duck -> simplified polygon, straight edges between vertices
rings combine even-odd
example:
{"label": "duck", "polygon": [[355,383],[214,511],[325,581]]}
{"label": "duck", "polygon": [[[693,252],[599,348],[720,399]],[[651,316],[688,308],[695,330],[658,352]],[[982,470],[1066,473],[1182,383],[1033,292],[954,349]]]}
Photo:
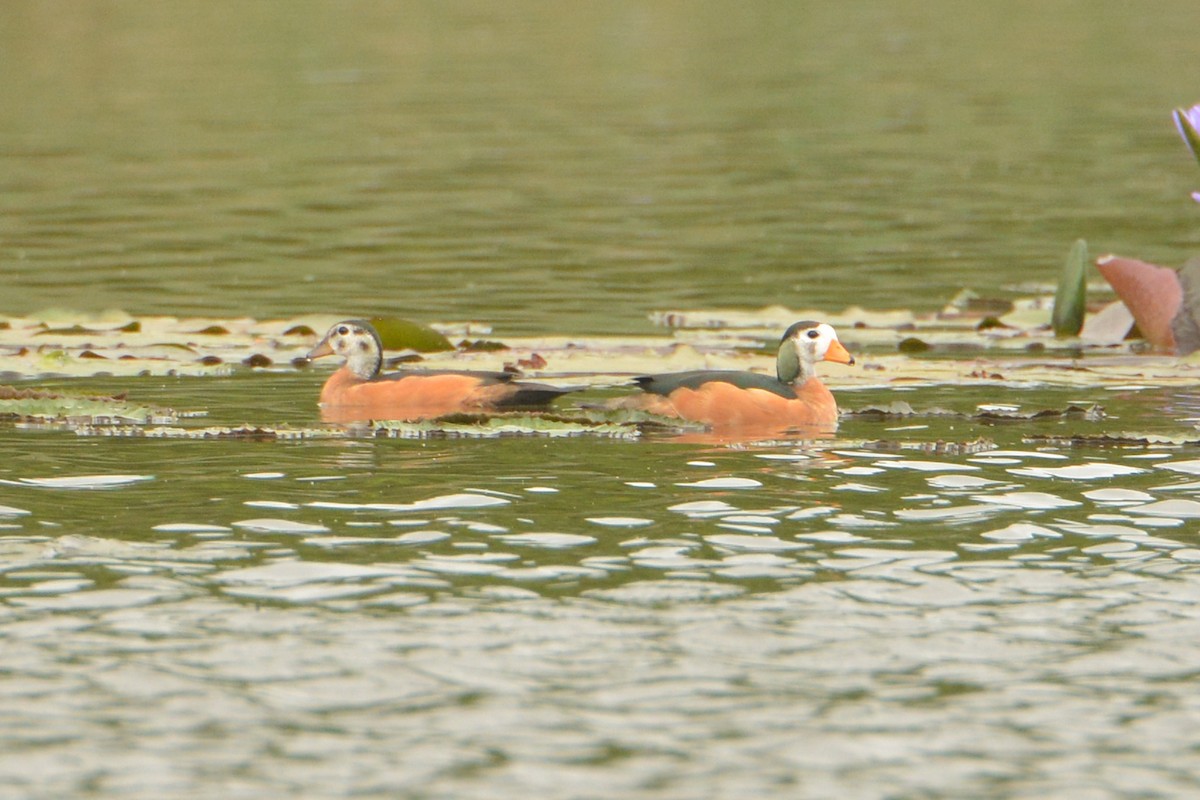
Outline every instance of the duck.
{"label": "duck", "polygon": [[382,342],[375,328],[366,320],[352,319],[335,323],[306,357],[309,361],[331,355],[343,357],[345,363],[324,382],[319,398],[323,418],[334,423],[385,419],[404,420],[430,419],[457,413],[478,413],[530,409],[545,409],[556,398],[573,390],[546,385],[516,381],[511,373],[499,372],[413,370],[382,374],[383,354]]}
{"label": "duck", "polygon": [[805,320],[792,324],[782,336],[778,350],[775,376],[745,371],[721,371],[701,370],[636,377],[633,381],[644,393],[627,399],[620,407],[637,408],[658,415],[701,423],[715,431],[741,430],[782,431],[797,429],[828,431],[836,429],[839,411],[833,393],[816,377],[815,364],[823,360],[852,366],[856,361],[841,343],[834,328],[827,323]]}

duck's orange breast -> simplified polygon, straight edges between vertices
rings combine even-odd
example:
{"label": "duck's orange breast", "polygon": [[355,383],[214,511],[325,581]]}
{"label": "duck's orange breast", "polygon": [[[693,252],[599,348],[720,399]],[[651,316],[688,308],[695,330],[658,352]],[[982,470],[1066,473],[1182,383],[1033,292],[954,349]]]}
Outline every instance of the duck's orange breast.
{"label": "duck's orange breast", "polygon": [[757,429],[767,431],[780,431],[792,428],[812,428],[831,429],[837,426],[838,412],[833,395],[818,379],[812,378],[796,389],[796,398],[786,398],[768,390],[739,387],[727,382],[711,381],[694,388],[681,387],[672,391],[668,397],[657,399],[670,401],[668,410],[661,401],[648,410],[661,412],[673,409],[676,416],[708,425],[717,430],[740,429]]}
{"label": "duck's orange breast", "polygon": [[432,418],[455,413],[479,411],[489,409],[508,386],[502,384],[490,384],[480,377],[463,374],[420,374],[366,381],[353,375],[345,366],[330,376],[322,388],[320,399],[324,417],[331,421],[346,421],[376,419],[411,419]]}

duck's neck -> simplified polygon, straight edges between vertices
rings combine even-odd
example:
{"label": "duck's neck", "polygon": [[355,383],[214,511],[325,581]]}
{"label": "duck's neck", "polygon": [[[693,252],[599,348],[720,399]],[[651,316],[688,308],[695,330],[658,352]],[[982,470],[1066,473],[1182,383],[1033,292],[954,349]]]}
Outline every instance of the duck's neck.
{"label": "duck's neck", "polygon": [[790,385],[800,385],[815,376],[815,370],[812,362],[802,357],[795,341],[790,338],[780,344],[777,359],[777,377],[780,382]]}
{"label": "duck's neck", "polygon": [[345,363],[345,368],[355,377],[364,381],[369,381],[378,375],[382,365],[382,354],[376,349],[361,351],[355,351],[348,356]]}

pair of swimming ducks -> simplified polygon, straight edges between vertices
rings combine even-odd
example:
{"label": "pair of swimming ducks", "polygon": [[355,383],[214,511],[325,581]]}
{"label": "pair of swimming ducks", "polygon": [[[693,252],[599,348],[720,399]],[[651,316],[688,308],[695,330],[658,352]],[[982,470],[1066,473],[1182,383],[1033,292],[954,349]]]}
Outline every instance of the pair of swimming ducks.
{"label": "pair of swimming ducks", "polygon": [[[775,377],[744,371],[697,371],[643,376],[633,379],[643,393],[618,400],[616,407],[641,409],[654,414],[701,423],[715,430],[748,429],[762,430],[833,429],[839,416],[833,394],[815,375],[815,364],[821,360],[852,365],[854,361],[829,324],[803,320],[790,326],[780,341]],[[412,371],[382,374],[382,343],[372,325],[359,319],[336,323],[308,355],[309,360],[333,354],[346,361],[324,384],[319,399],[326,418],[335,421],[433,418],[450,414],[546,408],[554,398],[573,390],[519,381],[506,373],[435,371]]]}

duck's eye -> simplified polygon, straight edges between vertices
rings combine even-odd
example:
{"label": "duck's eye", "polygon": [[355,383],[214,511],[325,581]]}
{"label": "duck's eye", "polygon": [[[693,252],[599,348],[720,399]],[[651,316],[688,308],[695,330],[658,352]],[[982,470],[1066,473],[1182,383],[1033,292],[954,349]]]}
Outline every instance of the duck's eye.
{"label": "duck's eye", "polygon": [[339,326],[337,330],[337,335],[345,336],[349,334],[349,330],[347,326]]}
{"label": "duck's eye", "polygon": [[814,329],[809,329],[807,333],[808,338],[813,339],[819,338],[820,334],[818,330]]}

